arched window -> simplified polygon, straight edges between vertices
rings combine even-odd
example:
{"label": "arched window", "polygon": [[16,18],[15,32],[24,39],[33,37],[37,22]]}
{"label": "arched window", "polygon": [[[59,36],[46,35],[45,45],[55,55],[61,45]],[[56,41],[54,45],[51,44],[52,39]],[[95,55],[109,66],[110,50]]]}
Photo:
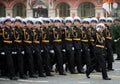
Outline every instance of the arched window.
{"label": "arched window", "polygon": [[6,15],[5,6],[4,5],[0,3],[0,17],[5,17]]}
{"label": "arched window", "polygon": [[26,8],[23,4],[19,3],[18,3],[14,5],[13,8],[13,17],[19,16],[24,17],[26,17]]}
{"label": "arched window", "polygon": [[114,17],[120,17],[120,3],[117,3],[118,5],[117,9],[114,9],[112,8],[111,16]]}
{"label": "arched window", "polygon": [[82,3],[81,3],[78,8],[78,16],[81,17],[91,17],[95,16],[95,7],[92,3],[86,2]]}
{"label": "arched window", "polygon": [[56,16],[65,17],[71,16],[70,15],[70,8],[68,4],[64,3],[61,3],[57,5],[56,10]]}

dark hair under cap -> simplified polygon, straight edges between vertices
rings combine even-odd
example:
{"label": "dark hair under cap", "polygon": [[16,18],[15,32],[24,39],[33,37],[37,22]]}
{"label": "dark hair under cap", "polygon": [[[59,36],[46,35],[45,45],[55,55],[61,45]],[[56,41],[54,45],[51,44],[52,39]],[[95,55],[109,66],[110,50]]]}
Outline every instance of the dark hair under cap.
{"label": "dark hair under cap", "polygon": [[26,22],[29,23],[33,24],[33,22],[29,20]]}
{"label": "dark hair under cap", "polygon": [[95,20],[91,20],[91,22],[96,22],[97,24],[97,21]]}
{"label": "dark hair under cap", "polygon": [[36,21],[35,24],[37,23],[42,24],[40,21]]}
{"label": "dark hair under cap", "polygon": [[72,21],[70,20],[66,20],[66,24],[67,22],[71,22],[72,24]]}
{"label": "dark hair under cap", "polygon": [[51,23],[49,21],[45,20],[42,22],[47,23]]}
{"label": "dark hair under cap", "polygon": [[82,22],[80,20],[76,19],[74,19],[74,23],[75,21]]}
{"label": "dark hair under cap", "polygon": [[89,21],[84,21],[81,23],[88,23],[89,25]]}
{"label": "dark hair under cap", "polygon": [[102,21],[106,22],[106,20],[102,19],[100,20],[99,21],[99,22]]}
{"label": "dark hair under cap", "polygon": [[15,22],[18,21],[19,22],[23,22],[21,20],[17,19],[16,18]]}
{"label": "dark hair under cap", "polygon": [[60,20],[56,20],[53,22],[62,22]]}

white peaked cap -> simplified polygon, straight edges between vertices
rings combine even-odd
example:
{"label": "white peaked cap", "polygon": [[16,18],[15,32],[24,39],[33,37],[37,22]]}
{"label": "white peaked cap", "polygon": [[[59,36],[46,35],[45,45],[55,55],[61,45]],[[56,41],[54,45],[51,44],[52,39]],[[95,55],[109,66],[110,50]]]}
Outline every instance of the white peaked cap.
{"label": "white peaked cap", "polygon": [[71,21],[73,24],[73,18],[71,17],[66,17],[65,19],[65,23],[67,21]]}
{"label": "white peaked cap", "polygon": [[39,23],[43,24],[43,20],[42,22],[41,18],[34,19],[36,24],[36,22],[41,22]]}
{"label": "white peaked cap", "polygon": [[0,20],[1,24],[2,22],[3,24],[5,17],[1,17]]}
{"label": "white peaked cap", "polygon": [[113,22],[113,18],[112,17],[109,17],[105,20],[108,21],[108,20]]}
{"label": "white peaked cap", "polygon": [[41,20],[50,22],[50,19],[48,18],[44,18]]}
{"label": "white peaked cap", "polygon": [[26,17],[26,22],[31,21],[32,21],[34,25],[34,18],[30,17],[28,17],[27,19]]}
{"label": "white peaked cap", "polygon": [[96,29],[100,27],[98,26],[102,26],[105,30],[105,25],[103,23],[99,23],[98,25],[97,23]]}
{"label": "white peaked cap", "polygon": [[14,22],[15,20],[15,18],[11,18],[11,21]]}
{"label": "white peaked cap", "polygon": [[62,19],[60,17],[56,17],[55,19],[54,17],[54,21],[58,21],[62,22]]}
{"label": "white peaked cap", "polygon": [[105,20],[106,22],[106,18],[105,17],[101,17],[100,16],[99,21],[101,20]]}
{"label": "white peaked cap", "polygon": [[96,17],[92,17],[91,20],[92,21],[96,21],[98,24],[98,19]]}
{"label": "white peaked cap", "polygon": [[74,21],[77,20],[81,22],[81,20],[77,15],[75,18],[74,16]]}
{"label": "white peaked cap", "polygon": [[20,16],[16,16],[15,19],[16,20],[20,20],[22,23],[22,18]]}
{"label": "white peaked cap", "polygon": [[90,18],[85,18],[81,21],[83,22],[87,22],[90,23]]}

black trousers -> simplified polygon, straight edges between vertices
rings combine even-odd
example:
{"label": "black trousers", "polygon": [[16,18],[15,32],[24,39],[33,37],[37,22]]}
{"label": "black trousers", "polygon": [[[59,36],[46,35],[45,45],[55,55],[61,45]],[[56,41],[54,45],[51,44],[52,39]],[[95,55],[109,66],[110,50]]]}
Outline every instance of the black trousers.
{"label": "black trousers", "polygon": [[55,59],[57,60],[55,60],[57,64],[57,66],[59,73],[63,73],[64,72],[63,67],[63,59],[62,50],[62,46],[61,41],[59,44],[58,42],[56,43],[57,42],[53,43],[55,54]]}
{"label": "black trousers", "polygon": [[[105,55],[104,57],[105,53],[105,49],[99,48],[95,48],[95,54],[96,62],[98,62],[98,65],[99,63],[101,70],[102,68],[102,77],[103,79],[109,76],[107,74],[106,68]],[[96,67],[96,63],[95,63],[91,65],[86,71],[87,74],[90,74]]]}
{"label": "black trousers", "polygon": [[33,49],[32,44],[26,43],[24,43],[25,57],[24,55],[25,63],[25,72],[28,71],[29,71],[29,75],[33,75],[34,73],[34,67],[33,54]]}
{"label": "black trousers", "polygon": [[74,51],[72,49],[73,45],[72,41],[66,41],[64,44],[66,51],[66,57],[67,55],[66,59],[67,57],[68,67],[71,73],[74,73],[75,71],[75,66],[74,55]]}
{"label": "black trousers", "polygon": [[42,48],[44,52],[43,51],[42,57],[44,65],[45,71],[46,74],[50,74],[51,70],[50,57],[50,50],[49,43],[42,43],[41,46],[42,44]]}
{"label": "black trousers", "polygon": [[83,63],[83,67],[86,63],[87,67],[88,69],[89,67],[91,64],[91,62],[90,51],[88,43],[84,42],[82,42],[82,55]]}
{"label": "black trousers", "polygon": [[106,44],[107,51],[106,49],[107,53],[106,59],[107,63],[107,67],[108,69],[112,69],[113,68],[112,64],[114,60],[113,55],[112,42],[111,40],[106,40],[107,41]]}
{"label": "black trousers", "polygon": [[15,76],[15,72],[14,61],[12,55],[12,44],[6,44],[5,42],[4,46],[4,50],[5,54],[6,57],[5,57],[7,65],[8,70],[7,68],[8,72],[8,76],[10,77],[14,77]]}
{"label": "black trousers", "polygon": [[19,71],[20,76],[23,76],[24,74],[24,63],[23,54],[21,53],[23,49],[22,43],[14,43],[15,50],[17,53],[17,55],[15,55],[15,59],[17,64],[16,63],[17,69],[18,73]]}
{"label": "black trousers", "polygon": [[41,51],[40,44],[33,44],[33,47],[35,48],[33,48],[35,52],[34,53],[34,60],[35,70],[37,70],[40,76],[41,73],[42,75],[43,73],[43,67],[42,60],[43,62],[41,55]]}
{"label": "black trousers", "polygon": [[81,42],[79,41],[74,40],[73,42],[74,50],[74,54],[75,62],[75,66],[77,66],[77,71],[80,73],[82,69],[82,62],[81,49]]}

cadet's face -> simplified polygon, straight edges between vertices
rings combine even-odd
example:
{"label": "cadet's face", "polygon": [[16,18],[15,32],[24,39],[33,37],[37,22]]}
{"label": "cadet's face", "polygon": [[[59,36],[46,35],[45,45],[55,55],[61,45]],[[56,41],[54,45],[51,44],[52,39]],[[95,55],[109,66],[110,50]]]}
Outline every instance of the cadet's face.
{"label": "cadet's face", "polygon": [[109,26],[111,26],[112,22],[107,22],[105,23]]}
{"label": "cadet's face", "polygon": [[80,26],[82,24],[78,21],[74,21],[74,25],[76,26]]}
{"label": "cadet's face", "polygon": [[89,28],[89,23],[83,23],[83,26],[87,28],[88,26]]}
{"label": "cadet's face", "polygon": [[53,24],[53,22],[50,22],[50,26],[54,25]]}
{"label": "cadet's face", "polygon": [[103,27],[100,26],[98,32],[102,33],[103,31]]}
{"label": "cadet's face", "polygon": [[46,27],[50,26],[49,25],[49,23],[45,22],[44,25]]}
{"label": "cadet's face", "polygon": [[35,29],[36,28],[40,28],[41,25],[39,23],[35,23],[37,24],[34,24]]}
{"label": "cadet's face", "polygon": [[29,22],[27,24],[28,29],[29,28],[32,28],[33,26],[34,25]]}
{"label": "cadet's face", "polygon": [[16,21],[15,24],[15,26],[20,26],[22,24],[18,21]]}
{"label": "cadet's face", "polygon": [[66,26],[70,27],[72,23],[70,22],[66,22]]}
{"label": "cadet's face", "polygon": [[60,27],[61,25],[61,23],[60,22],[56,22],[54,23],[56,27]]}
{"label": "cadet's face", "polygon": [[11,21],[6,21],[5,24],[7,26],[11,26]]}
{"label": "cadet's face", "polygon": [[96,22],[91,22],[91,26],[95,28],[97,24]]}

